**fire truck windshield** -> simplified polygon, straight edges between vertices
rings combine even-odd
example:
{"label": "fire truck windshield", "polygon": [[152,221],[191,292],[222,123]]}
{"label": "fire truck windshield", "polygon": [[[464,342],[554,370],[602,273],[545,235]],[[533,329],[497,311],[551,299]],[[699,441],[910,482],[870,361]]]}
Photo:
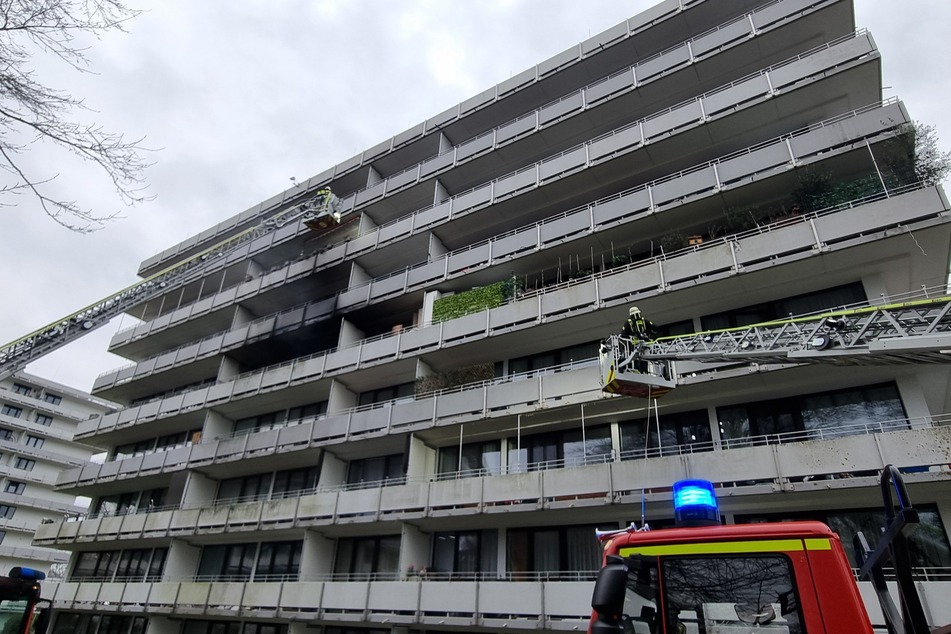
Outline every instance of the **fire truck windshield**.
{"label": "fire truck windshield", "polygon": [[3,599],[0,603],[0,633],[5,634],[31,634],[33,630],[26,631],[26,620],[32,611],[32,607],[30,601],[26,599]]}
{"label": "fire truck windshield", "polygon": [[624,606],[623,626],[625,633],[642,634],[684,634],[749,632],[752,625],[758,632],[782,634],[803,634],[802,618],[794,583],[791,561],[784,554],[772,553],[652,557],[638,555],[624,560],[629,570]]}

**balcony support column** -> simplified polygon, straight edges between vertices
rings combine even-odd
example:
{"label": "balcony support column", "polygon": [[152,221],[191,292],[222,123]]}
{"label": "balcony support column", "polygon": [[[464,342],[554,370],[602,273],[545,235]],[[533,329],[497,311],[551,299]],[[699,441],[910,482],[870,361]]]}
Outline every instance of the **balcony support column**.
{"label": "balcony support column", "polygon": [[170,543],[163,579],[176,580],[184,578],[192,578],[197,574],[201,551],[201,547],[191,545],[180,539],[173,538]]}
{"label": "balcony support column", "polygon": [[306,530],[304,536],[300,572],[300,580],[305,581],[315,579],[332,573],[335,541],[314,530]]}
{"label": "balcony support column", "polygon": [[440,239],[433,233],[429,235],[428,258],[429,260],[433,260],[442,256],[443,256],[449,252]]}
{"label": "balcony support column", "polygon": [[357,395],[339,381],[335,379],[331,385],[328,403],[328,414],[338,413],[344,410],[357,406],[358,399]]}
{"label": "balcony support column", "polygon": [[430,447],[423,441],[414,435],[409,439],[409,447],[407,461],[407,478],[421,478],[425,476],[436,472],[436,450]]}
{"label": "balcony support column", "polygon": [[371,166],[368,167],[367,187],[371,187],[384,180],[380,173],[376,169]]}
{"label": "balcony support column", "polygon": [[366,337],[365,333],[345,318],[342,318],[340,332],[338,340],[338,347],[344,347],[352,345]]}
{"label": "balcony support column", "polygon": [[324,487],[329,487],[342,484],[346,481],[347,463],[343,460],[326,450],[323,455],[323,460],[321,466],[321,471],[319,477],[319,486]]}
{"label": "balcony support column", "polygon": [[213,410],[209,410],[205,419],[202,431],[202,437],[210,439],[218,437],[230,436],[234,431],[234,421]]}
{"label": "balcony support column", "polygon": [[403,523],[402,528],[399,570],[404,573],[412,566],[416,571],[425,568],[430,568],[431,539],[429,534],[423,532],[411,524]]}

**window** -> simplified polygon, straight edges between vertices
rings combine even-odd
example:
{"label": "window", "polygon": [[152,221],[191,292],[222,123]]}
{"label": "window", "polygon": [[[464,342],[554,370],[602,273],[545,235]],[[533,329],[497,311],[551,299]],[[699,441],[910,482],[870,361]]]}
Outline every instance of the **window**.
{"label": "window", "polygon": [[317,487],[320,469],[316,466],[282,471],[277,472],[274,477],[274,482],[272,494],[272,498],[286,497],[288,494],[315,489]]}
{"label": "window", "polygon": [[691,334],[697,331],[697,330],[692,319],[687,319],[658,326],[657,327],[657,336],[662,337],[677,336]]}
{"label": "window", "polygon": [[36,464],[36,460],[21,457],[17,457],[15,461],[14,468],[29,471],[33,470]]}
{"label": "window", "polygon": [[354,538],[339,539],[335,564],[335,573],[342,574],[361,575],[365,578],[378,574],[380,578],[396,578],[399,568],[400,535],[393,536]]}
{"label": "window", "polygon": [[260,549],[254,576],[254,581],[296,581],[299,575],[302,547],[303,541],[288,541],[281,542],[262,543]]}
{"label": "window", "polygon": [[439,573],[451,573],[456,574],[497,572],[498,530],[475,531],[438,532],[433,535],[432,571]]}
{"label": "window", "polygon": [[260,544],[252,543],[206,546],[202,551],[198,572],[199,580],[240,581],[250,580],[253,571],[255,581],[274,580],[298,580],[303,541],[288,541],[286,542],[267,542]]}
{"label": "window", "polygon": [[894,383],[889,383],[808,395],[804,395],[740,405],[717,408],[721,439],[726,440],[739,440],[742,444],[748,439],[766,435],[799,432],[809,432],[803,438],[831,437],[865,433],[882,429],[881,423],[889,423],[888,429],[907,428],[906,415],[897,388]]}
{"label": "window", "polygon": [[286,424],[297,424],[302,420],[315,418],[327,412],[328,401],[324,401],[295,407],[285,410],[281,410],[237,420],[234,426],[234,434],[250,433],[260,430],[264,430]]}
{"label": "window", "polygon": [[8,441],[16,439],[13,431],[9,429],[0,427],[0,440],[6,440]]}
{"label": "window", "polygon": [[192,432],[186,431],[179,432],[159,437],[156,441],[155,447],[157,451],[161,451],[185,445]]}
{"label": "window", "polygon": [[39,448],[43,447],[45,440],[44,438],[30,435],[26,435],[25,444],[30,447]]}
{"label": "window", "polygon": [[6,404],[4,404],[0,409],[0,414],[2,414],[14,418],[19,418],[21,415],[23,410],[21,408]]}
{"label": "window", "polygon": [[714,556],[640,557],[626,559],[631,569],[627,580],[622,619],[625,624],[625,632],[752,632],[760,629],[795,634],[804,634],[791,561],[784,554],[729,555]]}
{"label": "window", "polygon": [[148,617],[124,615],[104,615],[84,613],[70,613],[57,611],[55,623],[51,630],[51,634],[145,634],[148,623]]}
{"label": "window", "polygon": [[439,454],[438,473],[443,474],[457,474],[463,477],[478,476],[484,473],[495,475],[501,474],[501,441],[495,440],[486,442],[463,444],[462,449],[462,457],[460,462],[458,445],[440,449]]}
{"label": "window", "polygon": [[5,537],[6,533],[6,531],[4,530],[0,530],[0,543],[2,543]]}
{"label": "window", "polygon": [[660,586],[663,590],[664,619],[667,625],[666,631],[750,631],[750,623],[764,624],[770,630],[769,622],[778,626],[779,630],[793,634],[803,634],[802,622],[791,562],[785,555],[769,555],[665,557],[660,559],[661,573]]}
{"label": "window", "polygon": [[258,430],[264,430],[272,428],[278,420],[283,420],[282,412],[272,412],[242,419],[236,421],[234,427],[234,434],[251,433]]}
{"label": "window", "polygon": [[25,483],[15,481],[11,480],[8,480],[4,488],[4,492],[16,495],[21,495],[25,490]]}
{"label": "window", "polygon": [[850,284],[783,299],[712,315],[701,317],[701,326],[703,330],[710,330],[737,327],[783,318],[793,315],[800,315],[860,303],[867,301],[863,286],[860,282]]}
{"label": "window", "polygon": [[115,572],[119,559],[120,551],[96,551],[79,553],[70,578],[71,581],[86,580],[111,580]]}
{"label": "window", "polygon": [[121,551],[115,573],[115,581],[155,581],[161,579],[168,551],[167,547],[155,549],[130,549]]}
{"label": "window", "polygon": [[24,385],[17,383],[13,383],[13,390],[15,394],[29,396],[32,390],[29,386]]}
{"label": "window", "polygon": [[383,486],[400,483],[404,474],[404,454],[393,454],[393,455],[354,460],[349,463],[347,484],[357,484],[364,483],[368,486]]}
{"label": "window", "polygon": [[16,506],[8,505],[4,505],[0,504],[0,519],[9,519],[13,518],[17,508]]}
{"label": "window", "polygon": [[328,401],[321,401],[323,402],[314,403],[298,407],[291,408],[287,414],[287,418],[288,422],[294,422],[306,419],[315,418],[326,413],[328,406]]}
{"label": "window", "polygon": [[113,458],[119,460],[134,456],[153,452],[155,447],[156,440],[152,438],[122,445],[116,447]]}
{"label": "window", "polygon": [[598,357],[599,341],[586,343],[509,360],[508,371],[509,375],[524,373],[562,365],[577,361],[582,361]]}
{"label": "window", "polygon": [[96,514],[104,516],[133,514],[139,512],[146,512],[164,506],[167,488],[160,488],[151,490],[130,492],[100,497],[94,506]]}
{"label": "window", "polygon": [[55,405],[59,405],[62,401],[62,397],[55,394],[49,393],[48,392],[43,394],[42,400],[50,404]]}
{"label": "window", "polygon": [[[853,510],[807,511],[796,513],[783,513],[748,515],[736,515],[736,524],[805,520],[821,521],[831,527],[840,537],[844,545],[851,545],[854,535],[861,530],[874,550],[882,533],[883,517],[881,509],[855,509]],[[914,507],[919,511],[919,525],[908,537],[908,544],[913,567],[943,569],[951,568],[951,545],[946,531],[936,506],[926,504]],[[845,550],[852,567],[858,567],[854,559],[854,553],[852,547],[846,547]]]}
{"label": "window", "polygon": [[250,579],[254,564],[257,547],[257,543],[245,543],[241,544],[217,545],[203,547],[199,563],[198,576],[198,581],[246,581]]}
{"label": "window", "polygon": [[509,529],[507,535],[507,551],[508,569],[516,580],[520,576],[529,578],[540,572],[549,573],[549,578],[555,573],[568,573],[563,575],[554,574],[553,576],[568,579],[593,579],[600,567],[601,559],[601,547],[594,535],[597,525],[580,525],[516,529]]}
{"label": "window", "polygon": [[712,438],[708,414],[705,409],[682,413],[666,414],[660,418],[659,422],[655,419],[643,419],[632,421],[623,421],[619,425],[622,459],[641,458],[650,456],[667,455],[689,452],[713,450]]}
{"label": "window", "polygon": [[[232,620],[225,621],[203,620],[190,620],[185,620],[182,634],[288,634],[288,628],[287,624],[253,622]],[[61,634],[57,631],[52,634]]]}
{"label": "window", "polygon": [[508,440],[508,472],[543,469],[562,464],[567,467],[583,465],[591,461],[604,461],[613,451],[610,427],[605,425],[591,428],[560,431],[523,437],[520,442],[515,437]]}
{"label": "window", "polygon": [[53,421],[53,417],[44,414],[36,413],[34,421],[37,423],[44,426],[50,426]]}
{"label": "window", "polygon": [[268,473],[227,479],[220,482],[216,500],[243,501],[258,499],[268,495],[271,484],[272,474]]}
{"label": "window", "polygon": [[360,393],[358,404],[362,406],[404,398],[412,398],[415,394],[415,382],[409,382]]}

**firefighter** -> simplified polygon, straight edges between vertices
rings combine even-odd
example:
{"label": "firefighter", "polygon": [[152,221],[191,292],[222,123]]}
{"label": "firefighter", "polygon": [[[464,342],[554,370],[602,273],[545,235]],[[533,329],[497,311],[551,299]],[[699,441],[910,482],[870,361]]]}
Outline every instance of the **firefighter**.
{"label": "firefighter", "polygon": [[[639,347],[641,342],[653,340],[656,336],[656,331],[652,322],[644,318],[640,310],[636,307],[632,306],[629,310],[629,317],[623,324],[621,332],[622,337],[627,338],[629,342],[626,356],[628,356]],[[646,361],[641,359],[636,359],[631,364],[631,370],[645,374],[648,370],[648,365]]]}
{"label": "firefighter", "polygon": [[629,337],[636,343],[643,341],[649,341],[656,338],[656,330],[652,322],[644,318],[640,310],[636,307],[629,308],[629,316],[622,327],[622,336]]}
{"label": "firefighter", "polygon": [[315,195],[312,199],[312,211],[320,211],[327,203],[331,194],[330,188],[324,187],[317,191]]}

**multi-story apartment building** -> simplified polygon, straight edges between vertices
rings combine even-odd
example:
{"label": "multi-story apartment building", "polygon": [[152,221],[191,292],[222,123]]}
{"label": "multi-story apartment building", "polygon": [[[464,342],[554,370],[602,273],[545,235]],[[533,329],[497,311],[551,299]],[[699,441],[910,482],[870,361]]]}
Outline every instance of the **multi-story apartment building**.
{"label": "multi-story apartment building", "polygon": [[12,567],[24,566],[48,572],[53,564],[65,564],[70,552],[32,544],[34,532],[41,523],[59,522],[66,516],[74,516],[85,511],[85,506],[77,504],[76,495],[55,488],[59,472],[86,464],[95,453],[93,447],[72,441],[78,424],[113,410],[115,405],[68,387],[21,371],[0,382],[0,494],[0,574],[7,574]]}
{"label": "multi-story apartment building", "polygon": [[854,366],[677,364],[680,386],[657,402],[602,394],[596,359],[600,340],[618,329],[634,303],[667,334],[685,333],[946,289],[951,238],[948,202],[940,186],[916,178],[911,119],[900,100],[881,100],[880,56],[870,33],[856,29],[849,0],[667,0],[142,263],[140,275],[161,271],[298,205],[328,185],[342,199],[343,224],[330,234],[312,234],[300,219],[276,222],[227,251],[212,248],[198,271],[129,311],[142,322],[116,334],[109,349],[133,362],[98,378],[93,392],[125,406],[81,425],[77,438],[109,448],[108,460],[63,473],[58,489],[93,498],[85,519],[41,525],[35,544],[72,550],[76,558],[66,581],[47,588],[58,610],[55,631],[165,634],[582,630],[599,556],[593,528],[617,528],[645,514],[656,527],[671,522],[669,485],[687,475],[716,482],[727,523],[817,517],[849,539],[858,528],[874,526],[880,502],[875,472],[890,461],[903,469],[924,523],[915,537],[915,568],[930,618],[948,622],[951,510],[948,365],[937,364]]}

